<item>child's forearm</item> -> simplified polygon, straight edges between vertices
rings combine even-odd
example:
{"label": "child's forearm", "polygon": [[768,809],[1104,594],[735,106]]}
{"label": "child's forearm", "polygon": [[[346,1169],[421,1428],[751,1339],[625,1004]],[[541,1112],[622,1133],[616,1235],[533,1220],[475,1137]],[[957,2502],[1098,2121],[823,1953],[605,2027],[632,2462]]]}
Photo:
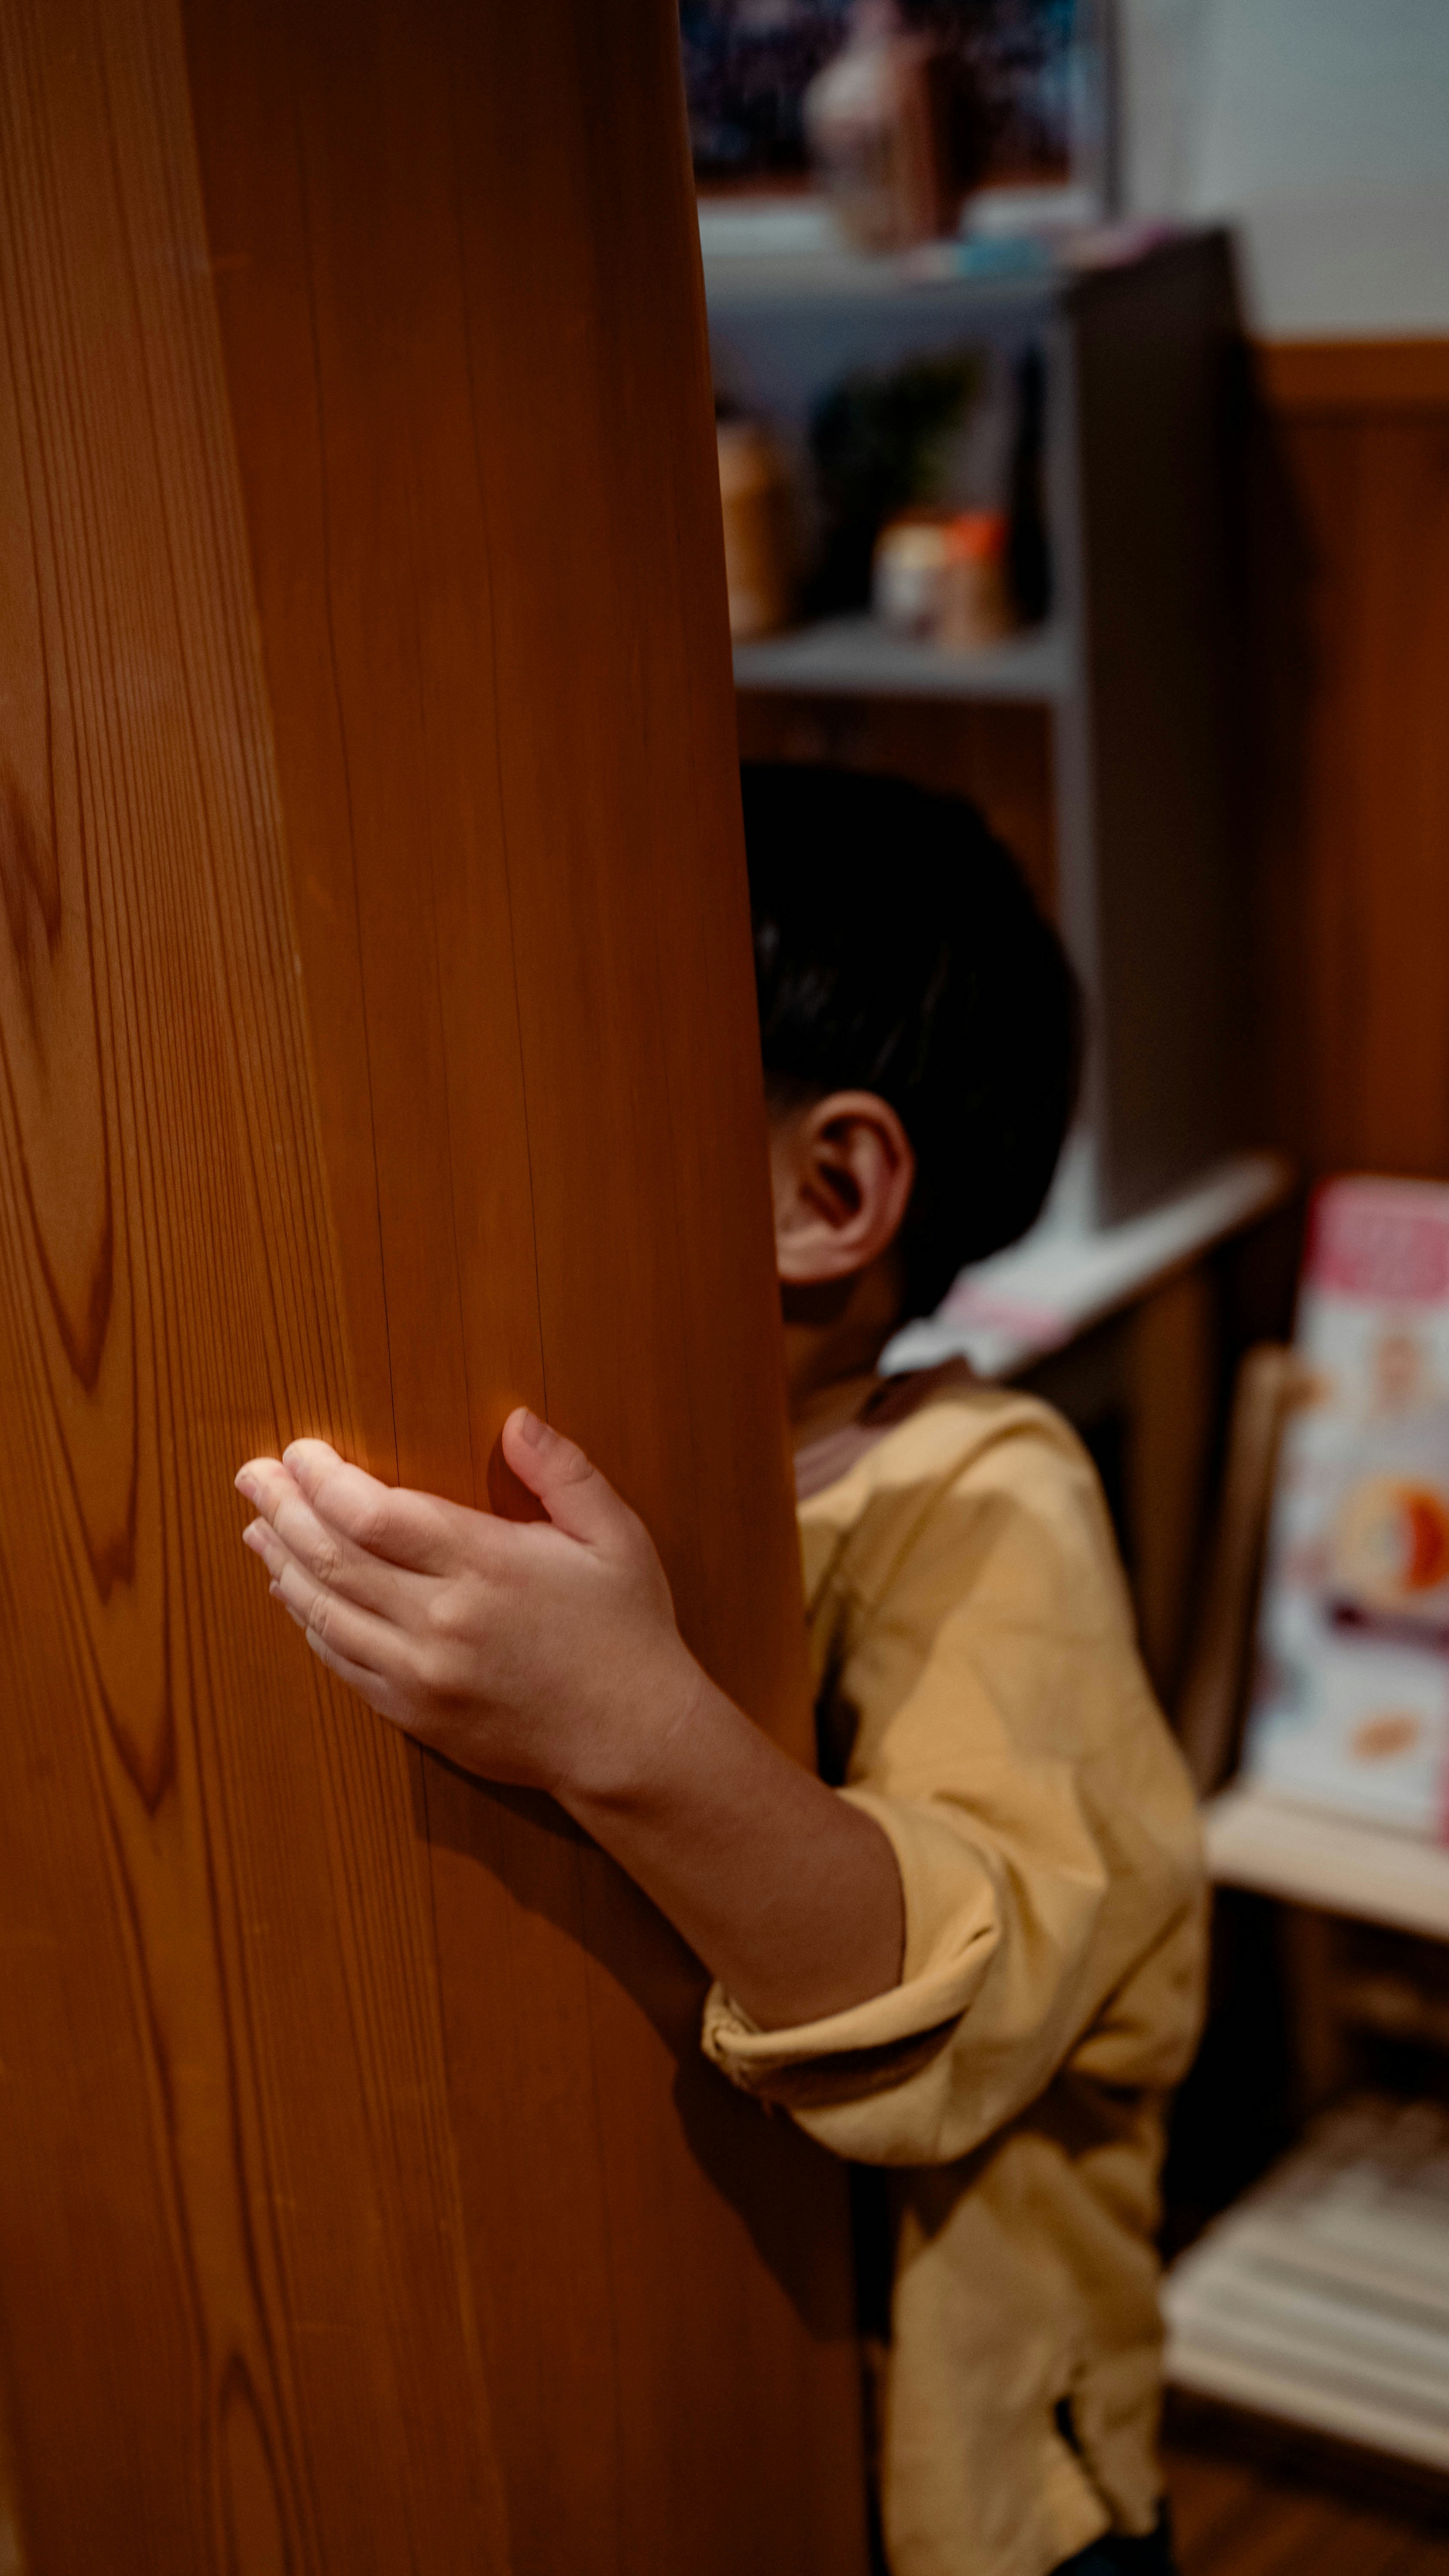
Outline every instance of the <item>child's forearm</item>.
{"label": "child's forearm", "polygon": [[653,1899],[747,2015],[762,2029],[813,2021],[887,1990],[900,1979],[905,1907],[892,1845],[874,1820],[801,1769],[765,1737],[694,1665],[692,1678],[665,1722],[593,1750],[588,1778],[561,1780],[555,1792],[569,1811]]}

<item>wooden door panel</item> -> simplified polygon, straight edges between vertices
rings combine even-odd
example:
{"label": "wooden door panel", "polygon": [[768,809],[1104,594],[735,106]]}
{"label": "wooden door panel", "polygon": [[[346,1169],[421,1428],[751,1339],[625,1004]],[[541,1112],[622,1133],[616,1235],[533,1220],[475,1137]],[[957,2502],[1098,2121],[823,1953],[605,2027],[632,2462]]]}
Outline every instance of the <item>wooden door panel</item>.
{"label": "wooden door panel", "polygon": [[[163,23],[123,8],[77,16],[69,44],[40,12],[11,12],[6,29],[6,674],[23,708],[8,744],[3,1133],[6,1912],[23,1972],[4,1979],[4,2308],[28,2543],[37,2567],[274,2566],[445,2563],[464,2527],[505,2548],[448,2129],[425,1859],[410,1828],[409,1752],[371,1730],[276,1637],[238,1555],[230,1479],[239,1433],[271,1441],[301,1416],[350,1430],[354,1412],[287,909],[279,809],[210,308],[184,263],[185,95]],[[438,2382],[421,2418],[411,2391]]]}
{"label": "wooden door panel", "polygon": [[[445,1115],[416,1111],[393,1143],[375,1126],[399,1451],[408,1475],[481,1500],[485,1455],[508,1404],[528,1394],[579,1435],[649,1518],[669,1564],[686,1631],[745,1704],[802,1740],[798,1602],[765,1568],[793,1547],[787,1492],[760,1422],[716,1392],[779,1373],[772,1317],[731,1284],[769,1252],[734,788],[729,688],[698,281],[688,233],[662,277],[663,221],[639,251],[652,293],[644,309],[576,248],[600,240],[639,142],[618,102],[648,67],[584,39],[579,80],[559,81],[562,15],[500,27],[487,60],[455,11],[417,16],[404,61],[374,31],[338,75],[342,38],[299,44],[289,17],[255,9],[225,54],[191,28],[205,180],[274,701],[298,707],[326,635],[358,618],[406,659],[338,659],[332,682],[353,792],[331,808],[330,862],[353,871],[363,929],[363,1015],[372,1067],[411,1054],[414,1104],[437,1100],[437,1062],[407,1021],[422,983],[408,948],[430,922],[447,1033]],[[718,2360],[743,2331],[679,2333],[681,2298],[698,2322],[717,2272],[735,2285],[737,2219],[706,2174],[678,2170],[674,2084],[694,2053],[700,1980],[610,1864],[573,1834],[429,1765],[426,1798],[466,2207],[488,2215],[474,2238],[476,2292],[514,2431],[516,2547],[667,2567],[705,2518],[719,2530],[737,2435]],[[323,460],[302,542],[248,427],[283,339],[275,281],[294,281],[293,399]],[[509,1260],[519,1362],[499,1368],[500,1253],[519,1242],[490,1152],[504,1086],[525,1108],[534,1273]],[[733,2148],[715,2161],[756,2202],[801,2188],[782,2169],[812,2160],[694,2072]],[[423,1351],[457,1331],[474,1430],[408,1402],[397,1368],[410,1317]],[[448,562],[470,567],[472,628],[418,621],[443,576],[431,512],[445,489],[455,522]],[[389,1222],[389,1170],[418,1188],[413,1133],[443,1141],[451,1206]],[[428,794],[384,831],[365,778],[396,736]],[[238,54],[260,86],[254,132],[268,139],[267,185],[254,188],[236,151]],[[439,275],[424,270],[414,169],[458,216]],[[455,1243],[456,1311],[393,1248]],[[378,501],[379,465],[329,429],[363,414],[386,425],[393,483]],[[817,2453],[854,2397],[840,2369],[798,2434]],[[508,100],[549,98],[525,172]],[[306,796],[310,734],[282,721],[282,765]],[[624,1921],[631,1981],[600,1975],[593,1956]],[[318,568],[309,633],[286,575],[301,553]],[[698,418],[692,443],[673,429],[682,350]],[[799,2483],[783,2445],[769,2500],[778,2519]],[[684,216],[689,172],[677,129],[668,171]],[[477,786],[481,723],[494,725],[497,767]],[[722,1582],[721,1533],[736,1556],[749,1529],[755,1555]],[[834,2177],[826,2179],[819,2247],[839,2225]],[[387,126],[387,149],[359,157],[352,137]],[[498,928],[477,917],[490,885],[507,904]],[[840,2355],[849,2341],[838,2281],[830,2327]],[[601,167],[595,128],[619,133],[616,164]],[[504,1946],[514,1970],[497,1982],[476,1972]],[[751,2367],[779,2361],[776,2317]],[[547,2193],[538,2191],[537,2139],[549,2136]],[[548,2444],[528,2444],[547,2392]],[[680,557],[690,522],[710,538]]]}
{"label": "wooden door panel", "polygon": [[839,2173],[724,2088],[697,2056],[698,1967],[611,1865],[544,1803],[488,1791],[390,1736],[294,1648],[238,1546],[237,1459],[317,1429],[377,1467],[482,1503],[498,1423],[528,1398],[585,1439],[660,1535],[688,1635],[743,1704],[803,1753],[808,1733],[768,1232],[703,335],[671,12],[238,0],[20,0],[0,29],[0,891],[0,1941],[19,1969],[0,1978],[0,2315],[23,2540],[31,2570],[657,2570],[861,2565],[858,2438]]}

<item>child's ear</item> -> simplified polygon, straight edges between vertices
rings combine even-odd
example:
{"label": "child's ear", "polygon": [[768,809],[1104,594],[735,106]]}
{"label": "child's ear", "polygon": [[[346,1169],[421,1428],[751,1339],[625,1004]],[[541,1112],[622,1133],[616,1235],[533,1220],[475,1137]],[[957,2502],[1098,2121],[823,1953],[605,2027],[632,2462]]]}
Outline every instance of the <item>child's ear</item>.
{"label": "child's ear", "polygon": [[799,1285],[846,1279],[869,1267],[894,1242],[904,1219],[915,1177],[915,1156],[898,1114],[885,1100],[870,1092],[837,1092],[794,1112],[771,1127],[771,1149],[778,1276],[785,1283]]}

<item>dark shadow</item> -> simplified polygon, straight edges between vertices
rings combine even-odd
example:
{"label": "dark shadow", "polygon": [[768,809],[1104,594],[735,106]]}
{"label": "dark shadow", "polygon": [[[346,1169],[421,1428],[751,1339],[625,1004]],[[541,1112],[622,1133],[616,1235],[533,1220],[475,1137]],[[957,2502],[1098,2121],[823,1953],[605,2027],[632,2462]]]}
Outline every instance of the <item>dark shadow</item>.
{"label": "dark shadow", "polygon": [[1220,1889],[1215,1897],[1208,2009],[1201,2049],[1173,2105],[1163,2182],[1164,2254],[1169,2261],[1248,2188],[1292,2144],[1297,2125],[1291,2073],[1293,2054],[1277,1933],[1277,1910],[1271,1900],[1244,1891]]}

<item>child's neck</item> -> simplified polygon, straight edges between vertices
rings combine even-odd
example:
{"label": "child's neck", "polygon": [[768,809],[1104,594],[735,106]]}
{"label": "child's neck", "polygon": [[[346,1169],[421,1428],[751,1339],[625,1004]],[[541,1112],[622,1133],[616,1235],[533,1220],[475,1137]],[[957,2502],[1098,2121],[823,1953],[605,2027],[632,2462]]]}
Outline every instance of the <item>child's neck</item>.
{"label": "child's neck", "polygon": [[847,1281],[781,1286],[788,1400],[794,1447],[798,1449],[851,1421],[872,1387],[879,1355],[896,1328],[902,1300],[898,1266],[890,1254]]}

